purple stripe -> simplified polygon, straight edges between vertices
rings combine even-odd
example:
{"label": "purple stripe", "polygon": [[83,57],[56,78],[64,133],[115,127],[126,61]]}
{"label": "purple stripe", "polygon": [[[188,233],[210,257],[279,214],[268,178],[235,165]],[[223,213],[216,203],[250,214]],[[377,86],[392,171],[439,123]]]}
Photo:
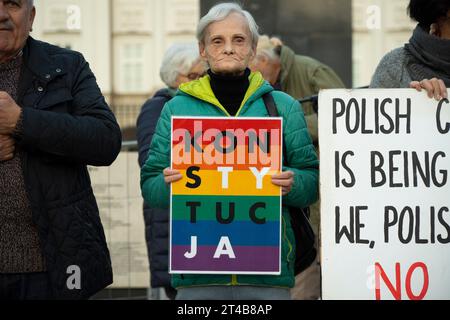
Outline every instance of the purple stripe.
{"label": "purple stripe", "polygon": [[199,246],[197,249],[197,256],[192,259],[185,258],[184,254],[190,250],[190,246],[172,246],[172,271],[181,271],[204,272],[208,271],[229,272],[279,272],[279,247],[261,247],[247,246],[249,247],[238,246],[232,247],[237,259],[230,259],[227,255],[223,255],[218,259],[213,258],[215,252],[217,248],[214,246]]}

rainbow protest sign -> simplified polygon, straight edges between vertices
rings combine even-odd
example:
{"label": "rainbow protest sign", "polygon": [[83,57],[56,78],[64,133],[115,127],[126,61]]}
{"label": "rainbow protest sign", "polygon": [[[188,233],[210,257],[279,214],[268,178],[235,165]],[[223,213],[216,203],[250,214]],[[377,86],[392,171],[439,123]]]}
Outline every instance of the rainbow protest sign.
{"label": "rainbow protest sign", "polygon": [[281,236],[281,188],[272,184],[270,176],[281,171],[282,131],[282,118],[186,118],[172,117],[172,168],[180,171],[183,176],[182,180],[172,184],[171,190],[170,261],[170,273],[213,274],[280,274]]}

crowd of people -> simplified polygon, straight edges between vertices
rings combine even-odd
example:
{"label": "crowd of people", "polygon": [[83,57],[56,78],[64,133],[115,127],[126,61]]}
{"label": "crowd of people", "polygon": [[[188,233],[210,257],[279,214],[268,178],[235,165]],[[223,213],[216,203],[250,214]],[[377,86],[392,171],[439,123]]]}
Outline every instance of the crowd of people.
{"label": "crowd of people", "polygon": [[[311,208],[311,223],[319,237],[319,203],[318,110],[321,106],[299,103],[299,99],[316,94],[323,89],[345,87],[340,78],[330,67],[313,58],[297,54],[280,39],[259,34],[257,24],[251,14],[235,3],[222,3],[213,7],[198,23],[197,44],[175,44],[166,52],[160,71],[161,79],[168,87],[159,91],[143,105],[137,124],[142,194],[145,200],[144,214],[151,273],[151,287],[164,288],[168,298],[182,300],[237,299],[258,300],[320,299],[320,262],[318,258],[305,270],[295,277],[291,254],[294,237],[288,207]],[[113,282],[113,272],[99,212],[90,182],[87,166],[108,166],[115,160],[121,148],[121,131],[96,82],[95,77],[81,54],[33,39],[30,35],[36,13],[33,0],[0,1],[0,299],[87,299]],[[271,182],[282,189],[282,220],[281,275],[229,275],[169,274],[168,267],[170,184],[182,180],[182,174],[170,167],[172,116],[233,117],[269,117],[264,100],[264,95],[272,95],[278,114],[283,118],[283,139],[286,151],[282,173],[272,175]],[[450,84],[450,0],[410,0],[409,15],[418,23],[408,44],[387,54],[380,63],[372,79],[370,88],[409,88],[426,91],[430,98],[448,98],[447,88]],[[81,272],[79,279],[68,286],[70,272]],[[320,249],[320,237],[316,238],[316,247]]]}

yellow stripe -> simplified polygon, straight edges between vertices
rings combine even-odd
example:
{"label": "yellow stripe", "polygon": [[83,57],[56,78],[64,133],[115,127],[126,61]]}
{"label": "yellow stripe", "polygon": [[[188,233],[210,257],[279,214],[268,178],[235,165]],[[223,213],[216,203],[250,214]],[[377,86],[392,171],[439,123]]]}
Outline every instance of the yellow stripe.
{"label": "yellow stripe", "polygon": [[249,170],[242,170],[230,172],[228,175],[228,189],[222,189],[222,173],[217,171],[207,170],[196,172],[194,173],[201,178],[201,184],[198,188],[194,189],[186,187],[186,183],[194,183],[194,180],[186,177],[186,170],[179,170],[184,179],[172,184],[172,195],[201,195],[240,196],[280,196],[281,192],[281,188],[272,184],[270,177],[278,172],[270,171],[263,179],[263,189],[257,189],[257,180],[253,173]]}

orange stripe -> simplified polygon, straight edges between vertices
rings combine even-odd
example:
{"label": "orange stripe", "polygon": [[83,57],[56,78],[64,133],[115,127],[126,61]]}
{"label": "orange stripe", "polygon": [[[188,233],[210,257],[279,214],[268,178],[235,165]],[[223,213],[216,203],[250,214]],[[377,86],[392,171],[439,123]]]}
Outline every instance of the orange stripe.
{"label": "orange stripe", "polygon": [[249,153],[246,146],[238,146],[235,151],[228,154],[223,154],[214,150],[212,146],[206,147],[203,153],[197,151],[192,147],[189,152],[185,152],[184,146],[182,144],[178,144],[173,147],[172,154],[172,167],[175,169],[186,169],[192,166],[199,166],[207,170],[215,170],[219,167],[226,166],[230,166],[235,168],[235,170],[248,170],[249,167],[255,167],[260,168],[269,166],[274,170],[279,170],[280,166],[281,153],[280,146],[272,146],[269,154],[262,152],[258,147],[253,150],[257,152]]}
{"label": "orange stripe", "polygon": [[209,170],[202,170],[194,173],[201,178],[201,185],[197,188],[193,189],[186,186],[187,183],[194,183],[193,179],[187,178],[185,170],[180,170],[184,179],[172,184],[172,195],[209,195],[232,196],[281,196],[281,188],[272,184],[271,179],[271,175],[278,173],[277,171],[271,171],[263,178],[262,189],[257,189],[257,179],[251,171],[233,171],[228,174],[228,189],[222,188],[222,172]]}

